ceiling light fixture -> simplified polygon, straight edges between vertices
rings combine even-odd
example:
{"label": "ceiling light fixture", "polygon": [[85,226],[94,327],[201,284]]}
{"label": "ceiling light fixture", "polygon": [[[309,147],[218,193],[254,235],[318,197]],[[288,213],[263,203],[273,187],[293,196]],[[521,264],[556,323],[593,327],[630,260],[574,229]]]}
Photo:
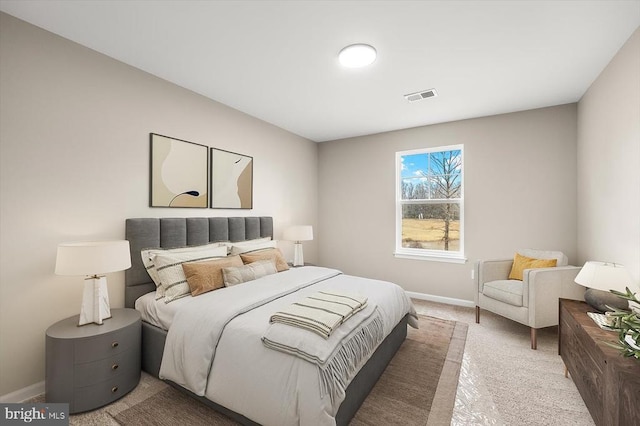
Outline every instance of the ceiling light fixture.
{"label": "ceiling light fixture", "polygon": [[358,68],[367,66],[371,64],[375,61],[377,53],[375,49],[371,46],[366,44],[355,44],[344,47],[340,52],[338,56],[340,62],[342,66],[350,68]]}

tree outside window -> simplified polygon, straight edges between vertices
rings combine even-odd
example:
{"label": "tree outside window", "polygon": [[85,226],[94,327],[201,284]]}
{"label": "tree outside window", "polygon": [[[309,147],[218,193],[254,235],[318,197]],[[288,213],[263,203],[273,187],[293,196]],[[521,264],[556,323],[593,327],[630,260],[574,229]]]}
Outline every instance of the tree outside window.
{"label": "tree outside window", "polygon": [[397,218],[396,253],[400,254],[459,258],[463,256],[463,149],[462,145],[400,152],[396,153],[397,166]]}

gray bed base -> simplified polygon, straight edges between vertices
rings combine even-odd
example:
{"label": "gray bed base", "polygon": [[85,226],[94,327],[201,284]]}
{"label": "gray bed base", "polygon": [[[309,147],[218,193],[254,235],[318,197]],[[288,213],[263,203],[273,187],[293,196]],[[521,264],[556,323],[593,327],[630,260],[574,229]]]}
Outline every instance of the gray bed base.
{"label": "gray bed base", "polygon": [[[125,272],[125,307],[133,308],[136,299],[144,294],[155,290],[155,284],[150,280],[140,256],[141,249],[155,247],[170,248],[203,244],[220,241],[240,241],[269,236],[273,237],[273,221],[271,217],[232,217],[226,218],[216,217],[214,218],[135,218],[126,220],[126,238],[130,243],[132,267]],[[405,316],[395,327],[352,381],[346,390],[346,396],[337,413],[336,425],[347,425],[353,417],[407,336],[407,317]],[[142,370],[158,378],[167,332],[155,326],[142,322]],[[244,425],[256,425],[258,424],[240,414],[193,393],[172,382],[166,381],[172,386]]]}

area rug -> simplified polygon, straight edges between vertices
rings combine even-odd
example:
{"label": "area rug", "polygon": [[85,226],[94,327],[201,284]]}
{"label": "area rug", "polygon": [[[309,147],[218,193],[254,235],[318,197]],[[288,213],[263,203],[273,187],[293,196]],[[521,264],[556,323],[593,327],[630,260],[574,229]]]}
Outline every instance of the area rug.
{"label": "area rug", "polygon": [[[467,324],[424,316],[420,317],[418,330],[409,327],[406,339],[352,420],[350,425],[450,425],[467,331]],[[238,423],[171,387],[166,387],[148,398],[115,415],[115,420],[122,425],[172,426],[176,424],[193,425],[237,425]]]}

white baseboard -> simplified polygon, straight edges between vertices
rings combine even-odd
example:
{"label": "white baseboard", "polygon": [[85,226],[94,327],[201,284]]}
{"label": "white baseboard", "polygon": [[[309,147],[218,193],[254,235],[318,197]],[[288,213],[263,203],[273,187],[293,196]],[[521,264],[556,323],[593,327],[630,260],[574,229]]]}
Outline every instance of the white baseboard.
{"label": "white baseboard", "polygon": [[447,304],[466,307],[475,307],[475,302],[467,300],[445,297],[421,293],[406,291],[406,293],[409,297],[417,299]]}
{"label": "white baseboard", "polygon": [[40,395],[45,392],[45,381],[42,381],[26,387],[2,396],[0,396],[0,403],[20,403]]}

